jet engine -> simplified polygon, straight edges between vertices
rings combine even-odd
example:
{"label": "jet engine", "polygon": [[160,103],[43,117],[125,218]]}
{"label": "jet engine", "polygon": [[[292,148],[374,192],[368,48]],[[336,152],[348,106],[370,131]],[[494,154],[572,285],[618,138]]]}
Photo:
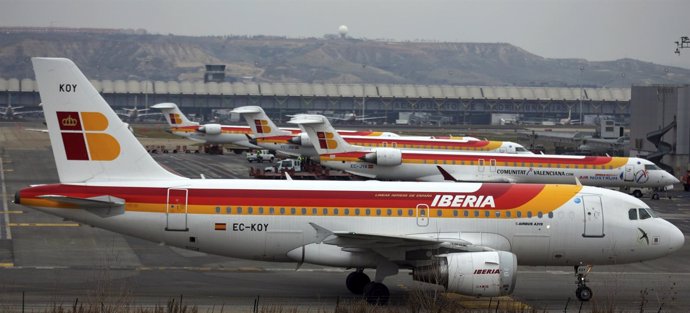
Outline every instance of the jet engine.
{"label": "jet engine", "polygon": [[293,144],[304,146],[308,147],[313,145],[310,140],[308,134],[304,132],[300,134],[289,139],[289,142]]}
{"label": "jet engine", "polygon": [[449,291],[465,295],[491,297],[512,294],[515,285],[517,276],[517,258],[514,254],[504,251],[490,251],[484,252],[453,253],[436,256],[433,265],[416,267],[413,272],[413,280],[442,285]]}
{"label": "jet engine", "polygon": [[378,165],[387,166],[391,166],[400,165],[402,162],[402,154],[400,150],[395,148],[377,148],[372,152],[365,155],[359,158],[361,160]]}
{"label": "jet engine", "polygon": [[206,124],[201,126],[196,130],[199,132],[204,133],[208,135],[216,135],[220,134],[222,129],[220,124]]}

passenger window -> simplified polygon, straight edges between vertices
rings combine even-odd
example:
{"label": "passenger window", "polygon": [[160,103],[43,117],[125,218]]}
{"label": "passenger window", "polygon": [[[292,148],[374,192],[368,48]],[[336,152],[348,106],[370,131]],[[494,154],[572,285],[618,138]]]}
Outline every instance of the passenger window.
{"label": "passenger window", "polygon": [[291,215],[295,215],[296,213],[296,209],[295,208],[291,208],[290,212],[291,210]]}
{"label": "passenger window", "polygon": [[490,217],[490,211],[485,211],[485,217]]}
{"label": "passenger window", "polygon": [[516,214],[517,217],[520,218],[522,217],[522,215],[521,211],[517,211]]}
{"label": "passenger window", "polygon": [[532,212],[530,211],[527,212],[527,217],[530,218],[532,217]]}
{"label": "passenger window", "polygon": [[511,212],[510,211],[506,211],[505,214],[506,217],[510,218],[511,216]]}
{"label": "passenger window", "polygon": [[303,208],[301,209],[302,215],[306,215],[306,208]]}
{"label": "passenger window", "polygon": [[637,209],[630,209],[628,213],[629,215],[629,219],[632,220],[637,220],[638,216],[637,213]]}
{"label": "passenger window", "polygon": [[[237,214],[242,214],[242,207],[237,207]],[[225,208],[227,209],[227,213],[230,214],[230,207],[227,207],[229,208]]]}
{"label": "passenger window", "polygon": [[465,210],[463,213],[464,216],[467,217],[469,216],[469,211]]}
{"label": "passenger window", "polygon": [[285,208],[281,207],[280,209],[280,213],[281,215],[285,214]]}
{"label": "passenger window", "polygon": [[501,216],[500,211],[496,211],[495,214],[496,217],[499,218],[500,218],[500,214]]}
{"label": "passenger window", "polygon": [[399,216],[402,216],[403,214],[401,209],[400,208],[397,212],[398,217]]}
{"label": "passenger window", "polygon": [[220,207],[216,207],[215,210],[217,214],[220,214],[221,210],[221,208]]}
{"label": "passenger window", "polygon": [[339,215],[339,209],[335,208],[334,210],[333,208],[333,214],[335,215]]}
{"label": "passenger window", "polygon": [[344,210],[344,215],[349,216],[350,212],[349,214],[349,210],[350,209],[346,208]]}
{"label": "passenger window", "polygon": [[411,209],[409,210],[408,211],[408,216],[413,216],[414,214],[413,210]]}
{"label": "passenger window", "polygon": [[639,209],[639,216],[640,220],[642,220],[647,219],[653,217],[644,209]]}
{"label": "passenger window", "polygon": [[271,214],[271,215],[275,213],[275,209],[272,207],[270,208],[269,209],[269,214]]}
{"label": "passenger window", "polygon": [[360,214],[360,209],[358,208],[356,209],[355,210],[355,215],[359,216]]}
{"label": "passenger window", "polygon": [[381,210],[379,209],[376,210],[376,215],[379,216],[381,215]]}
{"label": "passenger window", "polygon": [[392,210],[391,209],[387,209],[386,213],[387,213],[388,216],[391,216],[392,214]]}
{"label": "passenger window", "polygon": [[476,211],[475,209],[474,213],[474,217],[478,217],[479,215],[479,211]]}
{"label": "passenger window", "polygon": [[327,208],[323,208],[322,211],[323,215],[328,215],[328,209]]}
{"label": "passenger window", "polygon": [[439,217],[443,215],[442,212],[442,210],[437,210],[437,216],[439,216]]}
{"label": "passenger window", "polygon": [[[231,207],[226,207],[226,214],[231,214]],[[241,208],[238,207],[238,211],[237,211],[239,215],[241,212]]]}
{"label": "passenger window", "polygon": [[542,212],[540,210],[537,214],[538,218],[542,218],[543,216]]}
{"label": "passenger window", "polygon": [[259,214],[264,214],[264,209],[265,208],[261,207],[259,209]]}
{"label": "passenger window", "polygon": [[549,218],[553,218],[553,212],[549,212],[548,215]]}

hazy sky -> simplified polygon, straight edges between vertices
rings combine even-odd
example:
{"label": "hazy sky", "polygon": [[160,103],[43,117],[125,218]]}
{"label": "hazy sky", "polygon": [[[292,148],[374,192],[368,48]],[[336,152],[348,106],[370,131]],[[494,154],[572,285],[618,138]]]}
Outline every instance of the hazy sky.
{"label": "hazy sky", "polygon": [[293,37],[320,37],[328,33],[336,33],[339,25],[348,25],[350,36],[357,38],[405,40],[430,40],[460,42],[508,42],[538,55],[554,58],[583,58],[591,60],[613,60],[623,58],[632,58],[663,64],[690,68],[690,49],[683,49],[680,55],[673,54],[680,36],[690,36],[690,0],[436,0],[266,0],[201,0],[187,1],[177,0],[123,1],[89,0],[0,0],[0,26],[46,26],[124,28],[142,28],[152,33],[191,35],[273,35]]}

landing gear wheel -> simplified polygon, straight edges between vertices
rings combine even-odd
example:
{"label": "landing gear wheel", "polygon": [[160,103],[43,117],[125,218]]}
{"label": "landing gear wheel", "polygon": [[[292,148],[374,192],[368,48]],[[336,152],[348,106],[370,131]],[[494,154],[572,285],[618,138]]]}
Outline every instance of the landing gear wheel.
{"label": "landing gear wheel", "polygon": [[356,271],[349,274],[346,279],[346,285],[349,291],[357,295],[362,295],[364,292],[365,286],[370,283],[370,278],[366,274],[361,271]]}
{"label": "landing gear wheel", "polygon": [[638,189],[639,190],[634,190],[631,194],[637,198],[641,198],[643,196],[642,192]]}
{"label": "landing gear wheel", "polygon": [[651,200],[658,200],[660,199],[660,195],[658,193],[654,193],[651,198],[653,199]]}
{"label": "landing gear wheel", "polygon": [[575,293],[577,298],[581,301],[589,301],[592,297],[592,290],[585,285],[587,281],[586,276],[589,272],[591,270],[591,266],[584,265],[575,266],[575,271],[577,279],[577,288]]}
{"label": "landing gear wheel", "polygon": [[384,284],[375,282],[369,282],[364,288],[364,295],[366,300],[369,304],[376,305],[387,305],[390,295],[388,288]]}
{"label": "landing gear wheel", "polygon": [[590,300],[592,296],[592,292],[590,288],[586,286],[581,287],[577,288],[576,293],[576,297],[581,301],[588,301]]}

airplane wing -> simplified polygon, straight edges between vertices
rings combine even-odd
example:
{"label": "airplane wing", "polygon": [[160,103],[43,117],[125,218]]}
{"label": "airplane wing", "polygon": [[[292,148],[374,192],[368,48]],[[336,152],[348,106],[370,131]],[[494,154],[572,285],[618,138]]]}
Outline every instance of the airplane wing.
{"label": "airplane wing", "polygon": [[358,121],[362,121],[378,119],[384,119],[387,117],[383,116],[379,116],[381,117],[356,117],[357,122]]}
{"label": "airplane wing", "polygon": [[360,233],[341,231],[332,231],[322,227],[314,223],[309,224],[317,230],[317,242],[338,246],[344,249],[364,249],[375,250],[395,248],[414,249],[418,249],[422,248],[433,249],[445,248],[460,252],[489,251],[495,250],[488,247],[477,245],[463,239],[444,237],[437,233],[412,235],[401,235],[403,236],[369,233]]}

